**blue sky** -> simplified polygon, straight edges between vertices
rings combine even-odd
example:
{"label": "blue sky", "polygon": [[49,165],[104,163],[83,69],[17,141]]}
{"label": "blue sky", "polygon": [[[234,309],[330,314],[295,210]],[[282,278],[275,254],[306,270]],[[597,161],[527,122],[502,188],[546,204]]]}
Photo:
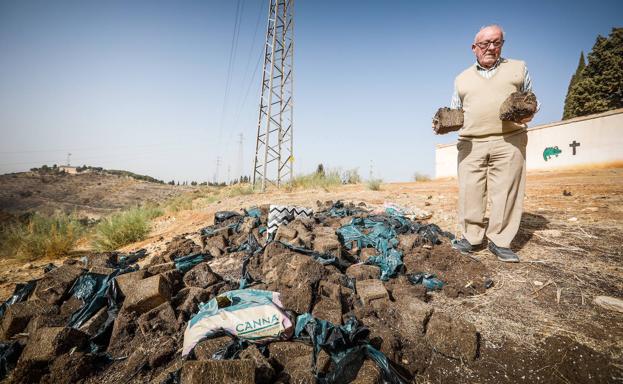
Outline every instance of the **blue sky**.
{"label": "blue sky", "polygon": [[[244,173],[250,175],[255,147],[260,78],[256,67],[263,48],[267,1],[243,0],[240,32],[234,55],[228,98],[225,93],[237,1],[0,1],[0,173],[21,171],[43,164],[64,164],[68,152],[72,153],[71,163],[134,171],[167,180],[212,180],[216,173],[216,156],[222,157],[218,178],[234,177],[240,169],[238,135],[243,133]],[[507,32],[503,56],[526,60],[542,107],[531,126],[559,120],[569,80],[576,67],[580,51],[589,52],[598,34],[608,35],[612,27],[623,26],[623,1],[500,1],[489,3],[458,1],[297,1],[295,5],[295,173],[307,173],[323,162],[326,168],[357,169],[366,178],[372,165],[374,176],[389,181],[409,181],[415,172],[434,175],[434,144],[454,142],[456,135],[434,136],[429,121],[438,107],[449,105],[454,77],[474,61],[470,45],[480,26],[499,22]]]}

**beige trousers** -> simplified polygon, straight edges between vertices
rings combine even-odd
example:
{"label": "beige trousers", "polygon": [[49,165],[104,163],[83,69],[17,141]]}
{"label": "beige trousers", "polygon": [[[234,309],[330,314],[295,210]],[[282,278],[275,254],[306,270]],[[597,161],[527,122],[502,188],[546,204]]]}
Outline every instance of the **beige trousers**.
{"label": "beige trousers", "polygon": [[[464,237],[473,245],[478,245],[482,243],[485,232],[488,239],[500,247],[509,247],[519,228],[522,213],[525,187],[525,162],[526,156],[527,134],[523,132],[512,136],[488,141],[474,141],[460,140],[457,145],[458,153],[459,207],[458,217],[460,226]],[[487,203],[487,194],[491,204],[490,208],[488,226],[485,225],[485,214]]]}

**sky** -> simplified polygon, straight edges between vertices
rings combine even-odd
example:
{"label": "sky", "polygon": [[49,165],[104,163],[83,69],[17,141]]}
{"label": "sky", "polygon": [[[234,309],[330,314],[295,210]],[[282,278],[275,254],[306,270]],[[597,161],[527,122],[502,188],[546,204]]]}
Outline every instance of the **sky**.
{"label": "sky", "polygon": [[[67,164],[68,152],[71,165],[90,165],[145,174],[167,181],[204,181],[225,180],[252,173],[260,93],[260,60],[263,54],[268,0],[190,1],[63,1],[0,0],[0,173],[17,172],[47,164]],[[607,36],[613,27],[623,27],[623,1],[498,1],[494,2],[438,1],[296,0],[295,5],[294,101],[294,171],[297,175],[314,171],[320,162],[327,169],[357,169],[362,178],[380,178],[388,182],[412,180],[415,172],[434,176],[435,144],[455,142],[456,134],[434,136],[430,122],[437,108],[449,105],[455,76],[475,62],[470,46],[479,27],[493,23],[502,25],[506,33],[502,56],[526,61],[541,108],[530,127],[560,120],[569,80],[576,68],[580,52],[589,53],[598,35]],[[238,2],[240,29],[234,29]]]}

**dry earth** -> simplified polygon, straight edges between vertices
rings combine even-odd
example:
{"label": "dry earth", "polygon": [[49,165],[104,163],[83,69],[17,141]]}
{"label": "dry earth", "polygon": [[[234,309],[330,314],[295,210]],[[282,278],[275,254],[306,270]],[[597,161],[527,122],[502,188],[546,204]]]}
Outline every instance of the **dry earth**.
{"label": "dry earth", "polygon": [[[598,169],[577,171],[533,173],[528,176],[525,210],[520,231],[513,245],[523,262],[518,264],[500,264],[486,249],[473,255],[488,271],[495,285],[480,295],[452,297],[443,293],[436,294],[431,302],[435,310],[472,323],[480,334],[479,358],[470,363],[457,362],[436,352],[426,361],[427,369],[416,380],[421,383],[434,382],[591,382],[591,375],[604,372],[610,381],[623,381],[623,314],[606,310],[594,304],[592,299],[599,295],[623,297],[622,231],[623,225],[623,169]],[[337,200],[360,202],[373,206],[389,202],[431,211],[431,220],[446,230],[456,232],[457,189],[455,179],[419,183],[384,184],[380,191],[371,191],[360,185],[342,187],[328,191],[271,192],[225,199],[200,210],[181,212],[161,218],[156,222],[150,238],[142,242],[126,247],[125,251],[146,248],[153,254],[163,250],[167,242],[177,235],[195,233],[201,228],[212,224],[215,211],[236,209],[270,203],[315,207],[316,201]],[[15,283],[41,276],[40,266],[50,261],[42,260],[24,265],[15,261],[1,260],[0,265],[0,299],[8,297]]]}
{"label": "dry earth", "polygon": [[34,172],[17,173],[0,175],[0,222],[11,216],[18,216],[27,212],[37,212],[49,214],[59,211],[67,213],[75,213],[80,217],[86,217],[96,219],[122,209],[148,202],[158,203],[192,189],[192,187],[174,186],[138,180],[129,177],[98,173],[85,173],[76,175],[60,174],[42,174]]}

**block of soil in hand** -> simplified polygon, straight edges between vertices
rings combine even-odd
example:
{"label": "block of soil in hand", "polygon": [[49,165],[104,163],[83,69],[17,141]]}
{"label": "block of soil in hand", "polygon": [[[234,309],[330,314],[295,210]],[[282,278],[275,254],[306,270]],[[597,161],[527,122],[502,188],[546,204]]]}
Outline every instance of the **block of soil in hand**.
{"label": "block of soil in hand", "polygon": [[533,92],[514,92],[503,103],[500,108],[500,119],[503,121],[510,121],[519,122],[524,119],[531,117],[536,113],[537,107],[537,99]]}
{"label": "block of soil in hand", "polygon": [[433,129],[436,134],[444,134],[455,131],[459,130],[463,126],[464,122],[464,114],[462,109],[452,109],[445,107],[443,107],[438,109],[433,119]]}

